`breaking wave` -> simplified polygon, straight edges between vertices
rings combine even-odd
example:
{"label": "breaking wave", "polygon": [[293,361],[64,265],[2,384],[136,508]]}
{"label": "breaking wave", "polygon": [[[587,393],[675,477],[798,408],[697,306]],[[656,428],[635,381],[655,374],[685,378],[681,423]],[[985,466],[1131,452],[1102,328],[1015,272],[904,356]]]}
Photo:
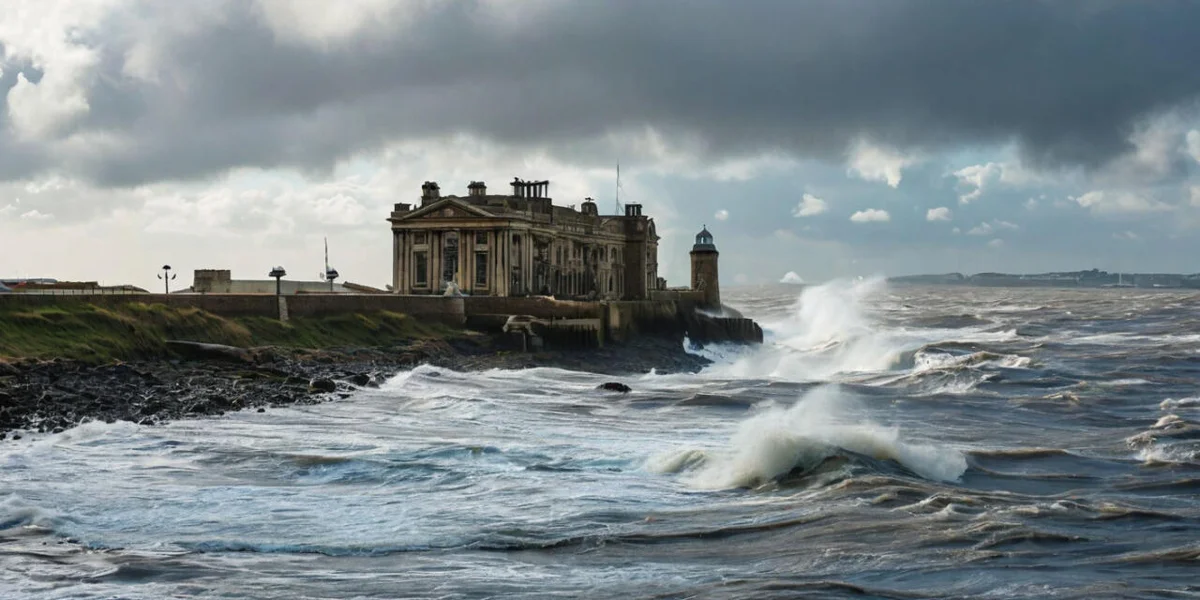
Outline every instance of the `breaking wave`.
{"label": "breaking wave", "polygon": [[686,484],[699,489],[725,489],[757,486],[774,481],[790,473],[808,473],[827,459],[848,453],[894,462],[923,478],[939,481],[955,481],[967,470],[967,463],[963,454],[955,449],[904,441],[899,430],[872,423],[837,386],[822,386],[811,391],[790,408],[772,408],[755,415],[740,424],[726,450],[716,451],[686,449],[655,457],[648,464],[648,469],[662,473],[682,473]]}
{"label": "breaking wave", "polygon": [[896,364],[906,345],[891,330],[881,327],[869,316],[865,306],[867,299],[885,290],[885,281],[881,278],[857,281],[837,281],[805,288],[783,319],[762,321],[767,341],[758,351],[735,357],[731,361],[711,367],[709,372],[719,376],[739,378],[774,377],[802,381],[824,381],[840,373],[886,370]]}

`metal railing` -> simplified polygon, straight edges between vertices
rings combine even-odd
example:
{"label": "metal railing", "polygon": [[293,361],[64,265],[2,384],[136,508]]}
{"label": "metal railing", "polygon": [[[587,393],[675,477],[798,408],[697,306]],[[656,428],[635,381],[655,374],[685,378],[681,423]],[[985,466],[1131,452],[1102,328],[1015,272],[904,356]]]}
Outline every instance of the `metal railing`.
{"label": "metal railing", "polygon": [[0,292],[0,295],[9,296],[43,295],[68,296],[102,295],[106,296],[111,295],[148,295],[149,292],[137,290],[131,290],[115,288],[63,288],[31,289],[17,287],[19,288],[12,288],[11,292]]}

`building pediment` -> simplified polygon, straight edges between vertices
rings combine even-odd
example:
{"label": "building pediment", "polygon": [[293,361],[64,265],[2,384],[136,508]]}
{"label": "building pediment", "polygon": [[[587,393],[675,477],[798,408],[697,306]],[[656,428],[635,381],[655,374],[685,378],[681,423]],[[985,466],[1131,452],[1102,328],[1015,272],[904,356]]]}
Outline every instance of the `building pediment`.
{"label": "building pediment", "polygon": [[445,198],[418,209],[392,218],[392,222],[403,222],[417,220],[430,219],[477,218],[481,217],[490,218],[496,216],[486,211],[454,198]]}

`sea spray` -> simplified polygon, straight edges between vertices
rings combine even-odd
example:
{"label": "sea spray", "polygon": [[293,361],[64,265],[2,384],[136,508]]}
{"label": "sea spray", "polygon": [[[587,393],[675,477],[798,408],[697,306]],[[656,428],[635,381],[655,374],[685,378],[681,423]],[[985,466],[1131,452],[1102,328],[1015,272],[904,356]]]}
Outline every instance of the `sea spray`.
{"label": "sea spray", "polygon": [[879,278],[852,281],[840,280],[805,288],[784,318],[763,321],[766,343],[756,351],[723,357],[732,358],[708,369],[711,374],[739,378],[771,377],[799,381],[826,381],[841,373],[885,370],[895,365],[909,345],[895,337],[895,332],[881,326],[867,308],[868,300],[886,289],[885,281]]}
{"label": "sea spray", "polygon": [[882,460],[894,461],[920,476],[931,480],[956,481],[967,469],[965,457],[957,450],[902,441],[899,429],[880,426],[871,422],[858,402],[835,385],[814,388],[792,407],[771,407],[741,422],[724,451],[710,452],[688,449],[653,458],[647,465],[652,470],[668,473],[683,472],[685,483],[699,489],[724,489],[759,486],[793,472],[807,472],[818,466],[826,459],[843,452],[850,452]]}

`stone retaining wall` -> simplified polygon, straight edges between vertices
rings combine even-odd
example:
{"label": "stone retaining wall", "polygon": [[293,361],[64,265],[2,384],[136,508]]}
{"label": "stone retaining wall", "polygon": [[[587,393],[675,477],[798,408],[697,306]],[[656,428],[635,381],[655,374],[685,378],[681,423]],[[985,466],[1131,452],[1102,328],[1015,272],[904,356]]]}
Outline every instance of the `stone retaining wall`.
{"label": "stone retaining wall", "polygon": [[281,306],[277,296],[260,294],[197,294],[83,295],[61,296],[27,294],[0,294],[0,307],[82,304],[110,307],[131,303],[161,304],[175,308],[194,307],[220,316],[233,317],[253,316],[279,318],[283,312],[289,318],[319,317],[350,313],[395,312],[458,326],[477,324],[502,324],[507,315],[528,315],[542,320],[586,319],[598,321],[596,344],[602,344],[605,340],[624,341],[640,334],[681,336],[691,330],[703,329],[709,332],[704,337],[725,341],[761,342],[761,329],[749,319],[706,319],[707,324],[697,324],[694,299],[683,293],[670,300],[595,302],[559,301],[548,298],[460,297],[359,294],[313,294],[285,296],[286,307]]}

